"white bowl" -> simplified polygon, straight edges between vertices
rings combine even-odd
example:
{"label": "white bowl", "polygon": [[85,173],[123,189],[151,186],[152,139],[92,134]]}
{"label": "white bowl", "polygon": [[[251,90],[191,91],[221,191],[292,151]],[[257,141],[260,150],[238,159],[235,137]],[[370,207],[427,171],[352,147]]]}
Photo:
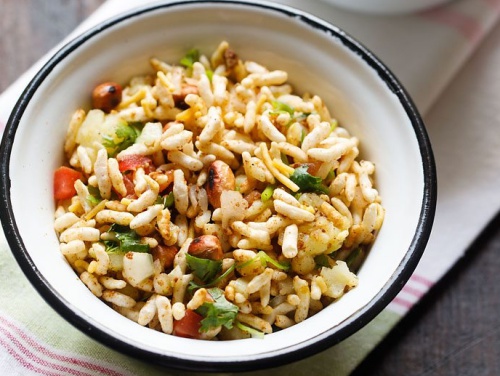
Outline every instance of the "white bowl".
{"label": "white bowl", "polygon": [[[432,152],[423,123],[410,98],[395,77],[372,53],[338,28],[303,12],[281,5],[259,2],[229,1],[157,3],[113,19],[80,36],[62,48],[39,72],[23,93],[9,120],[1,146],[1,176],[2,224],[13,253],[25,274],[45,300],[67,320],[90,336],[115,349],[139,358],[179,369],[222,371],[249,370],[275,366],[295,361],[325,349],[357,331],[377,315],[400,290],[415,268],[428,240],[433,220],[436,197],[436,178]],[[138,325],[122,316],[94,297],[82,283],[61,254],[53,227],[54,206],[52,181],[53,171],[61,164],[63,143],[69,117],[76,108],[89,104],[89,93],[96,84],[105,80],[124,82],[131,76],[148,71],[148,59],[153,55],[175,63],[192,46],[211,52],[222,39],[227,39],[241,57],[261,62],[267,66],[287,70],[296,89],[317,93],[325,99],[337,118],[360,140],[364,158],[374,161],[377,167],[377,185],[386,209],[386,220],[359,274],[359,285],[338,301],[304,322],[260,339],[208,342],[169,336]]]}

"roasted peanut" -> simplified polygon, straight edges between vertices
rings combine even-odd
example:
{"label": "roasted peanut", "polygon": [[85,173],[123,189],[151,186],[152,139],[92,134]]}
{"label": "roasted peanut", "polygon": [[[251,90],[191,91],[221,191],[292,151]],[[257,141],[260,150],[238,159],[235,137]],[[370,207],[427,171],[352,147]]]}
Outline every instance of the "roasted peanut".
{"label": "roasted peanut", "polygon": [[224,55],[224,59],[226,67],[230,70],[231,69],[235,67],[238,63],[239,59],[237,54],[232,50],[228,48],[228,49],[225,50]]}
{"label": "roasted peanut", "polygon": [[195,257],[213,260],[222,260],[223,256],[223,253],[220,241],[216,236],[212,235],[203,235],[196,238],[189,244],[188,253]]}
{"label": "roasted peanut", "polygon": [[118,83],[112,82],[105,82],[95,87],[92,94],[92,102],[93,108],[102,110],[105,112],[109,112],[119,104],[122,98],[122,87]]}
{"label": "roasted peanut", "polygon": [[174,259],[177,253],[178,249],[174,246],[157,245],[159,246],[154,247],[151,252],[154,260],[158,259],[163,270],[172,268]]}
{"label": "roasted peanut", "polygon": [[183,84],[180,92],[174,92],[172,95],[175,104],[177,108],[186,109],[190,107],[184,102],[184,101],[187,95],[190,94],[198,94],[198,87],[193,85],[185,84]]}
{"label": "roasted peanut", "polygon": [[208,177],[206,185],[206,189],[209,201],[211,205],[215,208],[221,208],[221,203],[220,198],[223,191],[228,190],[235,190],[235,178],[234,174],[229,165],[222,161],[216,159],[210,166],[208,170]]}

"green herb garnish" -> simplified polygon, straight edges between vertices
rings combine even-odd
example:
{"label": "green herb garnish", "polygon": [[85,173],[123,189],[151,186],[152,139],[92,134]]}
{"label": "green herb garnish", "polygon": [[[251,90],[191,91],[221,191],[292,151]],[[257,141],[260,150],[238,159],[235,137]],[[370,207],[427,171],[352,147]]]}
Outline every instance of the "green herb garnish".
{"label": "green herb garnish", "polygon": [[105,135],[102,136],[103,142],[103,146],[105,146],[109,156],[114,157],[121,151],[126,149],[134,143],[141,132],[142,123],[129,123],[121,122],[117,127],[115,131],[115,136]]}
{"label": "green herb garnish", "polygon": [[212,281],[215,277],[222,269],[222,261],[219,261],[202,258],[196,257],[186,252],[186,258],[187,264],[197,278],[205,283]]}
{"label": "green herb garnish", "polygon": [[272,196],[275,188],[273,185],[268,185],[263,191],[261,194],[261,201],[264,202],[268,201]]}
{"label": "green herb garnish", "polygon": [[289,177],[293,182],[299,186],[301,192],[312,192],[328,194],[329,192],[327,187],[322,184],[322,179],[318,177],[312,175],[307,172],[308,168],[306,164],[295,169],[294,173]]}
{"label": "green herb garnish", "polygon": [[89,196],[88,194],[87,199],[93,206],[94,206],[98,204],[102,201],[102,198],[100,192],[98,188],[90,185],[88,185]]}
{"label": "green herb garnish", "polygon": [[187,68],[192,68],[194,63],[198,61],[199,61],[200,55],[199,50],[195,49],[192,49],[188,51],[184,57],[180,59],[180,64],[186,67]]}
{"label": "green herb garnish", "polygon": [[293,122],[301,122],[305,120],[311,113],[296,112],[294,108],[284,103],[277,100],[272,101],[273,111],[270,113],[276,115],[288,113],[290,116],[290,120],[286,126],[290,126]]}
{"label": "green herb garnish", "polygon": [[293,108],[286,104],[282,102],[275,100],[271,102],[273,103],[272,104],[274,112],[279,113],[288,113],[292,118],[294,115],[295,111]]}
{"label": "green herb garnish", "polygon": [[290,267],[290,263],[281,263],[276,260],[272,258],[266,253],[263,251],[259,251],[257,255],[260,259],[261,263],[266,267],[268,262],[269,263],[275,267],[282,270],[287,271],[288,271]]}
{"label": "green herb garnish", "polygon": [[175,199],[173,192],[170,192],[166,197],[164,202],[164,206],[167,208],[169,208],[173,206]]}
{"label": "green herb garnish", "polygon": [[216,286],[223,280],[233,272],[235,268],[235,264],[233,264],[222,274],[210,282],[204,285],[197,284],[196,282],[192,281],[189,284],[188,289],[189,293],[193,294],[195,289],[196,290],[200,288],[208,288]]}
{"label": "green herb garnish", "polygon": [[171,192],[167,195],[163,196],[158,196],[157,200],[156,200],[155,204],[161,204],[165,207],[163,208],[171,208],[174,203],[174,197],[173,192]]}
{"label": "green herb garnish", "polygon": [[264,333],[260,331],[246,325],[245,325],[238,321],[235,321],[235,325],[241,330],[250,334],[252,338],[264,339]]}
{"label": "green herb garnish", "polygon": [[329,258],[328,256],[324,254],[317,255],[319,256],[314,257],[314,259],[316,266],[318,269],[322,267],[330,267]]}
{"label": "green herb garnish", "polygon": [[148,244],[144,244],[140,242],[141,238],[135,231],[126,226],[119,225],[115,223],[110,228],[108,232],[111,236],[111,240],[106,240],[104,243],[106,247],[106,252],[111,253],[141,252],[145,253],[149,252],[150,248]]}
{"label": "green herb garnish", "polygon": [[236,266],[236,268],[240,269],[249,265],[253,263],[254,262],[260,262],[262,266],[266,267],[268,263],[279,269],[286,271],[290,270],[290,264],[288,263],[281,263],[271,257],[266,253],[263,251],[259,251],[255,257],[241,264]]}
{"label": "green herb garnish", "polygon": [[201,322],[200,332],[205,332],[211,329],[221,326],[231,329],[232,327],[239,309],[237,306],[227,301],[222,290],[218,288],[210,288],[208,291],[210,295],[214,300],[214,302],[206,302],[195,311],[205,317]]}

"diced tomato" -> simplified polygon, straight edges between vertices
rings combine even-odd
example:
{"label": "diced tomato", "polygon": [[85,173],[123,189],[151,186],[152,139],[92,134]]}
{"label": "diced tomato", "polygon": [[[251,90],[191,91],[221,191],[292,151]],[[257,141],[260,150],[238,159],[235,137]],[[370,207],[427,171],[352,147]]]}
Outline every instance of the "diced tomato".
{"label": "diced tomato", "polygon": [[119,169],[121,172],[130,171],[135,171],[141,167],[148,171],[145,172],[147,173],[151,172],[148,170],[153,167],[153,163],[151,158],[142,155],[135,154],[131,155],[127,155],[122,157],[119,161]]}
{"label": "diced tomato", "polygon": [[180,320],[174,320],[173,331],[173,335],[181,337],[188,338],[199,339],[201,335],[200,333],[201,321],[203,320],[203,316],[200,315],[192,310],[187,309],[184,317]]}
{"label": "diced tomato", "polygon": [[62,166],[55,170],[53,180],[54,199],[59,200],[64,200],[73,197],[76,193],[74,186],[74,184],[77,180],[82,178],[82,173],[66,166]]}

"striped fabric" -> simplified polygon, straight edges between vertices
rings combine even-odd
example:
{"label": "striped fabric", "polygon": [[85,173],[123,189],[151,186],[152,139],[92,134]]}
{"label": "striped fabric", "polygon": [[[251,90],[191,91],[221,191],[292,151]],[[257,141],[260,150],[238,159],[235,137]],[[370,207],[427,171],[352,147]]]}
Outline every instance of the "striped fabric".
{"label": "striped fabric", "polygon": [[[411,15],[399,16],[370,16],[339,10],[322,1],[280,0],[279,2],[307,10],[337,24],[375,52],[402,81],[427,119],[438,165],[438,175],[445,177],[452,173],[453,166],[446,158],[453,153],[445,142],[448,130],[453,132],[457,117],[473,123],[473,113],[466,119],[467,113],[456,111],[441,95],[480,44],[496,25],[500,15],[500,0],[455,0],[445,6]],[[77,376],[106,375],[114,376],[137,375],[169,375],[168,371],[162,370],[118,353],[92,340],[63,320],[42,300],[21,272],[2,237],[0,241],[0,286],[4,286],[0,293],[0,375],[73,375]],[[336,375],[348,375],[391,329],[432,287],[462,255],[464,251],[500,207],[499,200],[492,202],[490,194],[500,182],[494,181],[481,187],[483,194],[475,197],[474,204],[483,210],[470,210],[471,204],[463,199],[469,193],[466,189],[456,192],[440,191],[435,226],[427,249],[416,271],[398,295],[379,316],[359,332],[329,350],[300,362],[273,370],[274,375],[331,375],[331,364],[336,363]],[[11,110],[23,87],[42,63],[42,59],[0,96],[0,129],[3,130]],[[108,0],[99,10],[74,32],[79,32],[104,19],[150,0],[138,0],[131,2]],[[481,145],[469,145],[469,156],[481,156]],[[466,228],[457,222],[464,209],[470,215]],[[439,99],[450,107],[441,110],[431,108]],[[452,100],[459,101],[463,98],[457,93]],[[480,99],[467,101],[476,106]],[[480,140],[487,145],[487,135]],[[462,145],[465,141],[457,140],[455,145]],[[263,375],[267,372],[256,372],[251,375]]]}

